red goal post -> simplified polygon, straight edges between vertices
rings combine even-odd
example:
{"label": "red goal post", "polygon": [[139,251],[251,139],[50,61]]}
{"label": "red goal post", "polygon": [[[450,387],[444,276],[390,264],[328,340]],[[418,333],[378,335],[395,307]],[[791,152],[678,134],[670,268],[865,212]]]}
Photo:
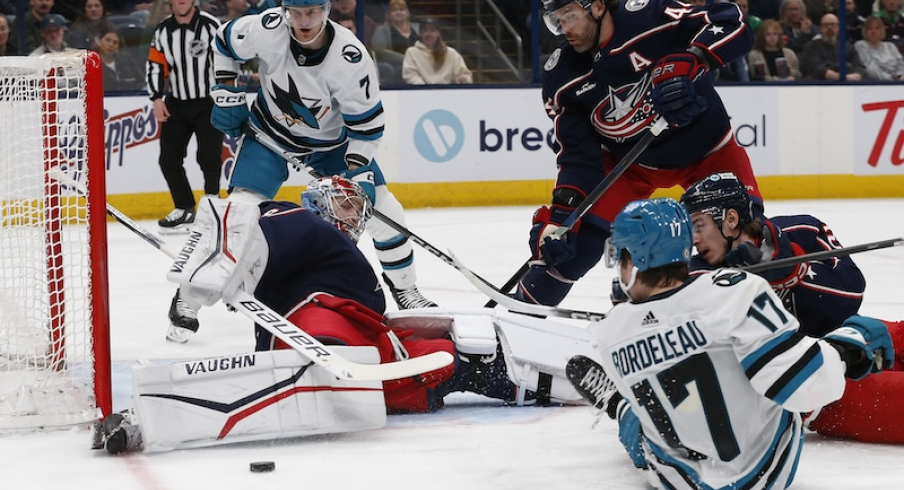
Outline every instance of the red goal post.
{"label": "red goal post", "polygon": [[[89,423],[112,411],[109,330],[102,62],[95,52],[81,51],[37,57],[0,57],[0,265],[0,431],[63,427]],[[86,197],[52,179],[50,171],[61,171],[87,188]]]}

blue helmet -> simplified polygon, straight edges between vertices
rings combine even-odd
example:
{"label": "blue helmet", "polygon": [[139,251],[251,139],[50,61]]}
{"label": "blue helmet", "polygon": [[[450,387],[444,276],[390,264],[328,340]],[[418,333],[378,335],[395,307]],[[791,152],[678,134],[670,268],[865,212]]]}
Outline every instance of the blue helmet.
{"label": "blue helmet", "polygon": [[731,171],[712,174],[690,186],[683,194],[680,200],[689,214],[700,212],[710,215],[716,223],[721,223],[724,218],[724,212],[728,209],[735,209],[738,213],[741,223],[748,223],[753,221],[753,204],[744,184]]}
{"label": "blue helmet", "polygon": [[621,257],[621,251],[626,249],[630,253],[634,266],[640,271],[672,264],[689,262],[693,243],[693,233],[688,213],[679,203],[670,198],[632,201],[618,214],[612,224],[611,242]]}

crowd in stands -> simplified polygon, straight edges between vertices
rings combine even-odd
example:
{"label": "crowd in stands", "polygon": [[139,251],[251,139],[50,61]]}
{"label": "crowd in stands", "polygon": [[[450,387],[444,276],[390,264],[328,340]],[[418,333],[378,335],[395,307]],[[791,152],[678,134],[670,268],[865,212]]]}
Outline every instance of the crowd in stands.
{"label": "crowd in stands", "polygon": [[[730,62],[715,74],[723,82],[777,82],[823,80],[901,81],[904,77],[904,0],[846,0],[844,12],[839,12],[839,0],[686,0],[690,5],[705,5],[714,1],[732,1],[738,4],[757,40],[749,55]],[[168,0],[28,0],[29,10],[21,17],[25,45],[19,46],[15,0],[0,0],[0,56],[38,54],[76,49],[93,49],[103,55],[107,91],[140,91],[146,84],[143,68],[154,27],[170,13]],[[418,0],[332,0],[330,18],[357,33],[376,60],[383,86],[414,84],[468,84],[475,80],[460,46],[449,46],[448,35],[456,26],[454,20],[439,17],[429,10],[430,1],[420,5]],[[255,14],[279,5],[279,0],[198,0],[200,8],[226,22],[247,14]],[[529,1],[493,0],[524,40],[531,40]],[[257,67],[249,62],[241,81],[251,89],[258,87]],[[548,55],[559,43],[541,26],[541,54]],[[845,62],[840,64],[840,39],[845,39]],[[364,15],[358,18],[358,3],[362,1]]]}

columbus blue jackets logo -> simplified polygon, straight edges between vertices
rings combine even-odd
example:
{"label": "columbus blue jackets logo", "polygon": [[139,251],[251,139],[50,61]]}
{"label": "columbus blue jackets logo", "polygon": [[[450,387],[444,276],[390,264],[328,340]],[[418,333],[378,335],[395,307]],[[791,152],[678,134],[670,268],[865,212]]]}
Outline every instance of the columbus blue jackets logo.
{"label": "columbus blue jackets logo", "polygon": [[593,125],[600,134],[620,142],[636,135],[651,122],[654,112],[652,106],[646,99],[650,84],[649,74],[640,79],[640,80],[617,87],[602,87],[601,90],[608,90],[608,93],[594,109],[592,117]]}
{"label": "columbus blue jackets logo", "polygon": [[265,13],[261,18],[261,23],[264,28],[270,30],[274,29],[280,25],[282,17],[279,13]]}
{"label": "columbus blue jackets logo", "polygon": [[342,48],[342,57],[350,63],[357,63],[361,61],[363,56],[359,48],[351,44],[348,44]]}

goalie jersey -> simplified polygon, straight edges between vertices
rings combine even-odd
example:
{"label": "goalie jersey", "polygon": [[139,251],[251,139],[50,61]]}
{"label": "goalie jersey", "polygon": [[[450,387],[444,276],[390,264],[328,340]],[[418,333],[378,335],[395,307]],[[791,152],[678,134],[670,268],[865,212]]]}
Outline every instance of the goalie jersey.
{"label": "goalie jersey", "polygon": [[384,119],[378,78],[373,60],[364,45],[348,30],[328,20],[322,35],[328,38],[325,48],[312,51],[304,48],[292,37],[280,8],[274,8],[257,15],[246,15],[225,24],[219,29],[215,42],[214,59],[217,80],[232,79],[238,75],[240,63],[256,58],[260,60],[261,87],[252,106],[252,123],[284,146],[301,152],[314,151],[322,152],[336,148],[349,141],[348,153],[362,155],[370,161],[374,156],[384,129]]}
{"label": "goalie jersey", "polygon": [[811,411],[840,398],[843,392],[845,366],[836,349],[824,342],[798,333],[796,320],[782,308],[780,301],[763,278],[734,269],[721,269],[692,278],[681,287],[636,303],[624,303],[613,308],[607,318],[590,326],[599,343],[604,369],[641,423],[644,458],[663,488],[784,488],[792,480],[803,440],[800,413]]}

